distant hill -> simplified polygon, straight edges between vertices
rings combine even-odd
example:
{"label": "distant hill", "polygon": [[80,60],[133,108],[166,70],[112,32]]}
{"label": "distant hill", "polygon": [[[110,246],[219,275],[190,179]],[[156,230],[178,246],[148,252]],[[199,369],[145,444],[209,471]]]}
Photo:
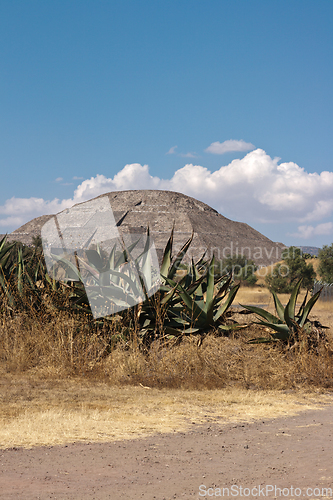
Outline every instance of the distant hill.
{"label": "distant hill", "polygon": [[[267,265],[279,261],[285,245],[272,241],[245,223],[233,221],[225,217],[209,206],[193,198],[176,192],[152,190],[133,190],[113,192],[94,198],[108,197],[120,233],[145,233],[148,225],[160,260],[174,223],[174,240],[175,252],[190,237],[193,230],[194,236],[188,256],[198,259],[207,249],[207,257],[211,257],[213,252],[218,260],[228,255],[241,254],[252,259],[260,266]],[[10,234],[9,239],[21,241],[25,244],[31,244],[32,237],[40,234],[42,227],[53,215],[46,215],[32,220]],[[74,206],[85,210],[84,203]]]}
{"label": "distant hill", "polygon": [[316,247],[306,246],[301,246],[297,247],[300,248],[302,252],[303,253],[307,253],[313,256],[318,256],[318,251],[319,253],[320,248]]}

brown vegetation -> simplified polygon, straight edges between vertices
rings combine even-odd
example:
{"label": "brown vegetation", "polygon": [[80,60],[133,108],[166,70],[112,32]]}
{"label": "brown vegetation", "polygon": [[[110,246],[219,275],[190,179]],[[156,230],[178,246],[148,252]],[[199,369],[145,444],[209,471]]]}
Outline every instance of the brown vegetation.
{"label": "brown vegetation", "polygon": [[[102,331],[90,332],[82,319],[78,320],[67,313],[58,313],[56,317],[40,317],[21,313],[13,317],[2,317],[0,332],[0,409],[0,447],[46,445],[82,441],[108,441],[176,430],[186,430],[191,423],[198,423],[222,417],[225,421],[275,417],[290,414],[315,406],[320,401],[325,401],[325,394],[333,385],[333,363],[329,350],[323,345],[319,353],[306,352],[288,352],[275,346],[259,345],[247,345],[246,339],[263,333],[254,325],[232,337],[215,337],[213,330],[198,347],[197,337],[186,337],[177,345],[166,345],[156,342],[148,353],[142,352],[134,331],[130,341],[119,342],[110,352],[106,349],[108,342]],[[330,318],[331,326],[328,337],[331,344],[333,320],[332,315],[326,304],[317,304],[316,315],[324,322],[323,318]],[[122,326],[115,317],[114,332],[120,334]]]}

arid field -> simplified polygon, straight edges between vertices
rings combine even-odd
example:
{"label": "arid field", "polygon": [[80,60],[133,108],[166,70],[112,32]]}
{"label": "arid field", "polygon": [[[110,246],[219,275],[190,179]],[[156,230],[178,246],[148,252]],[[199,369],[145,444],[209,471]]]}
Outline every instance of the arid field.
{"label": "arid field", "polygon": [[[22,314],[12,318],[2,318],[1,331],[0,398],[0,447],[47,445],[84,441],[106,441],[187,429],[191,424],[222,416],[226,421],[275,417],[294,413],[307,408],[315,408],[319,402],[324,402],[333,387],[333,364],[332,360],[333,314],[331,303],[318,301],[309,319],[316,319],[329,328],[325,330],[329,345],[322,346],[317,353],[305,351],[289,352],[272,345],[247,345],[247,339],[263,334],[262,327],[251,323],[256,317],[236,315],[237,321],[247,323],[249,327],[226,337],[217,336],[213,330],[199,345],[197,337],[186,337],[175,345],[155,343],[147,354],[138,348],[138,340],[134,335],[130,342],[120,342],[109,352],[105,353],[105,339],[101,336],[91,335],[77,325],[74,319],[64,312],[55,318],[28,317]],[[259,286],[240,288],[235,304],[260,304],[273,312],[273,302],[268,290]],[[288,295],[279,297],[282,303],[287,303]]]}

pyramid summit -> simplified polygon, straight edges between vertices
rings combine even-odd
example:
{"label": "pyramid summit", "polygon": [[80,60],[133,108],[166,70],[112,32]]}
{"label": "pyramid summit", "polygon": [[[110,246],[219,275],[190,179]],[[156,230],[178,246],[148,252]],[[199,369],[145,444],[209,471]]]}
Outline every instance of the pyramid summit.
{"label": "pyramid summit", "polygon": [[[137,234],[144,234],[149,227],[160,260],[164,249],[173,227],[174,227],[174,254],[193,233],[193,240],[188,253],[188,258],[199,259],[205,251],[208,259],[214,254],[218,261],[229,255],[242,255],[255,261],[256,265],[265,266],[280,260],[284,245],[280,243],[275,243],[245,223],[233,221],[225,217],[206,204],[186,195],[177,192],[157,190],[130,190],[126,191],[115,191],[98,196],[94,200],[105,197],[109,200],[120,234],[132,233]],[[16,240],[28,245],[32,243],[32,238],[41,234],[42,227],[54,215],[46,215],[35,218],[10,234],[8,240]],[[74,206],[85,208],[84,204],[90,202],[84,202]]]}

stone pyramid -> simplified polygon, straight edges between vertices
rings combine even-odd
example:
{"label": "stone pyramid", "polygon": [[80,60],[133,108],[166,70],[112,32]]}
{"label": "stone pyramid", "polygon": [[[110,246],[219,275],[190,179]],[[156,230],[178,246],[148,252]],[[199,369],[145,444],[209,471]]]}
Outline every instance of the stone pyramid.
{"label": "stone pyramid", "polygon": [[[191,197],[176,192],[157,190],[130,190],[110,192],[95,198],[108,197],[120,233],[130,233],[141,234],[145,233],[148,225],[154,241],[158,256],[161,258],[167,241],[174,225],[174,254],[179,250],[186,240],[194,233],[193,240],[189,250],[187,258],[199,259],[205,251],[208,259],[214,254],[219,261],[228,255],[242,255],[255,261],[257,265],[264,266],[277,262],[280,258],[284,245],[280,243],[275,243],[245,223],[233,221],[225,217],[209,206]],[[8,239],[21,241],[26,244],[31,244],[32,237],[40,234],[42,227],[53,215],[46,215],[34,219],[13,232]]]}

